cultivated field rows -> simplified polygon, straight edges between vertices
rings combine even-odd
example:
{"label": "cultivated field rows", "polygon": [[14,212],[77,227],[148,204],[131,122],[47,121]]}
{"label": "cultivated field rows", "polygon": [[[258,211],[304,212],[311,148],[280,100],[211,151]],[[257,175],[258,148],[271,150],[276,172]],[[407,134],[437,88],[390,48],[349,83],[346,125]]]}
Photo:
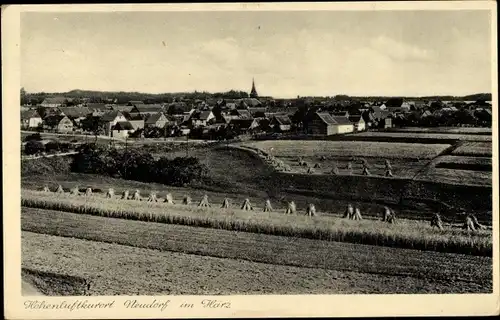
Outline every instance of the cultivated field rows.
{"label": "cultivated field rows", "polygon": [[409,139],[414,138],[422,138],[429,139],[446,140],[473,141],[477,141],[492,142],[492,135],[476,134],[470,134],[448,133],[417,133],[409,131],[403,132],[397,132],[389,131],[383,132],[371,131],[369,132],[361,132],[353,134],[350,136],[361,137],[367,137],[390,138],[405,138]]}
{"label": "cultivated field rows", "polygon": [[[395,277],[393,281],[398,282],[399,277],[404,277],[409,285],[401,292],[411,292],[414,284],[419,283],[427,288],[426,292],[450,290],[452,284],[461,292],[491,290],[491,258],[400,249],[377,247],[257,234],[133,221],[80,215],[55,211],[23,208],[22,217],[22,230],[40,233],[104,242],[165,251],[172,251],[200,255],[267,263],[269,268],[276,268],[270,265],[292,266],[305,268],[319,268],[325,271],[341,271],[344,276],[357,273],[359,277],[380,277],[388,279]],[[23,267],[35,268],[58,273],[67,273],[73,270],[64,268],[64,264],[32,265],[42,255],[35,252],[26,253],[23,249]],[[158,257],[158,251],[153,251],[151,256],[145,256],[137,261],[144,262],[143,269]],[[353,292],[362,292],[367,289],[365,282],[352,283]],[[107,261],[120,259],[120,265],[126,268],[130,262],[124,255]],[[392,291],[386,285],[370,289],[376,292]],[[63,255],[69,259],[73,251],[80,251],[74,248]],[[303,269],[304,275],[314,271],[314,269]],[[79,275],[90,276],[94,271],[88,271]],[[113,250],[114,254],[120,251],[119,245]],[[44,237],[38,236],[38,241],[44,242]],[[30,233],[23,232],[23,240],[25,235]],[[197,265],[203,269],[205,265]]]}
{"label": "cultivated field rows", "polygon": [[441,231],[434,230],[428,222],[401,219],[395,224],[389,224],[376,220],[368,220],[356,221],[321,215],[314,217],[308,217],[304,215],[285,215],[281,212],[263,212],[257,208],[253,211],[245,211],[234,209],[204,208],[185,205],[171,205],[163,203],[108,199],[94,195],[89,197],[82,196],[62,195],[29,190],[22,190],[22,206],[58,210],[102,216],[156,222],[180,224],[243,231],[338,241],[390,246],[394,246],[451,252],[459,252],[483,255],[491,255],[491,231],[483,230],[473,233],[462,230],[457,226],[445,225],[445,230]]}
{"label": "cultivated field rows", "polygon": [[[327,270],[320,268],[304,268],[265,264],[246,261],[158,251],[133,247],[23,232],[22,237],[23,250],[22,255],[23,267],[36,270],[85,278],[91,284],[88,295],[178,295],[259,294],[327,294],[370,293],[397,293],[484,292],[489,290],[473,283],[468,286],[457,286],[455,282],[437,281],[435,282],[419,278],[381,275],[352,272]],[[56,284],[52,283],[45,294],[54,295],[60,294]]]}
{"label": "cultivated field rows", "polygon": [[310,157],[319,157],[323,156],[328,157],[371,157],[389,159],[431,159],[451,146],[448,144],[427,144],[405,143],[374,142],[360,141],[327,141],[311,140],[307,141],[293,140],[274,140],[270,141],[244,142],[241,145],[260,149],[273,156],[278,158],[283,157],[298,157],[306,155]]}
{"label": "cultivated field rows", "polygon": [[450,153],[453,155],[474,156],[479,157],[492,157],[492,142],[465,142]]}
{"label": "cultivated field rows", "polygon": [[492,135],[492,129],[485,127],[432,127],[428,128],[422,127],[406,127],[404,128],[391,128],[387,130],[390,132],[403,132],[426,133],[438,133],[459,134],[481,134]]}

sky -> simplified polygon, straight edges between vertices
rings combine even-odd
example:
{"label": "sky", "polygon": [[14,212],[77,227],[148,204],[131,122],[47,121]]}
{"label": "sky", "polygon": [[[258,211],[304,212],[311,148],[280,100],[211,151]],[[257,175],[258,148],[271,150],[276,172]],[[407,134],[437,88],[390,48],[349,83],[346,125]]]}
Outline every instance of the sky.
{"label": "sky", "polygon": [[21,85],[28,92],[63,92],[75,89],[109,91],[135,91],[151,93],[204,91],[217,92],[236,90],[250,91],[253,77],[260,95],[278,97],[315,96],[333,96],[337,94],[390,96],[461,95],[491,91],[491,32],[489,11],[339,11],[157,12],[116,12],[56,13],[24,12],[21,16]]}

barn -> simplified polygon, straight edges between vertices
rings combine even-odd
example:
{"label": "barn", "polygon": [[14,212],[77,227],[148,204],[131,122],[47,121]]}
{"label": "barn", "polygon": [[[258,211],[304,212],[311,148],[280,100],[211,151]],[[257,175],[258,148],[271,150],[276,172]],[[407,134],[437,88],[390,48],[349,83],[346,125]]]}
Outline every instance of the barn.
{"label": "barn", "polygon": [[354,125],[350,122],[348,118],[344,117],[333,117],[330,113],[326,112],[316,112],[313,116],[308,122],[307,129],[307,134],[320,135],[330,135],[354,132]]}

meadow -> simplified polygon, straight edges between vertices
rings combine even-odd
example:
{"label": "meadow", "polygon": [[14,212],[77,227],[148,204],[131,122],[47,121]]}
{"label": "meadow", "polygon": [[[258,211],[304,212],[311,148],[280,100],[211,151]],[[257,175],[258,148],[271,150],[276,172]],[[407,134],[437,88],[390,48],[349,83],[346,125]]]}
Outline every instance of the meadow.
{"label": "meadow", "polygon": [[[102,293],[95,291],[106,290],[124,294],[120,281],[135,282],[133,292],[140,289],[142,293],[157,292],[151,287],[154,282],[146,280],[156,266],[159,257],[171,256],[191,258],[201,273],[210,271],[209,261],[232,264],[232,268],[226,270],[227,275],[247,273],[257,277],[256,281],[269,284],[264,291],[304,293],[312,289],[295,282],[295,276],[289,279],[289,288],[278,287],[245,267],[261,265],[276,271],[294,267],[305,279],[315,274],[314,279],[310,284],[320,293],[324,290],[334,293],[344,292],[340,287],[332,286],[348,279],[350,284],[348,291],[354,293],[365,293],[470,292],[491,292],[492,285],[491,272],[491,258],[475,256],[372,246],[241,232],[117,219],[30,208],[22,208],[21,224],[23,232],[23,267],[57,274],[84,277],[93,277],[96,282],[102,281],[106,283],[106,287],[92,286],[91,294]],[[176,269],[179,274],[189,271],[184,267],[171,268],[159,268],[168,274],[168,278],[154,285],[169,286],[177,277]],[[211,293],[228,290],[226,286],[232,286],[236,278],[229,282],[223,275],[219,275],[219,288],[211,288]],[[88,263],[74,269],[71,265],[81,260],[87,250],[94,250],[92,263]],[[315,270],[322,270],[335,275],[329,285],[320,280]],[[190,285],[179,283],[176,290],[187,290]],[[144,253],[140,258],[134,255],[128,256],[133,251]],[[193,274],[191,278],[204,282],[200,275]],[[49,260],[56,256],[59,263],[55,264]],[[202,289],[193,285],[191,293]],[[405,286],[396,285],[400,281],[405,281]],[[377,281],[383,281],[384,285],[376,284]],[[35,251],[42,246],[44,251]],[[98,247],[109,248],[101,251]],[[285,281],[280,274],[275,275]],[[242,284],[239,292],[244,292]],[[129,275],[122,277],[122,272]],[[235,286],[230,293],[235,293]],[[136,269],[140,263],[140,271]]]}
{"label": "meadow", "polygon": [[334,241],[447,252],[463,253],[475,255],[491,255],[492,247],[491,230],[483,230],[472,233],[462,230],[457,226],[447,225],[444,231],[433,230],[428,222],[399,219],[396,224],[388,224],[381,221],[367,219],[360,221],[341,219],[320,213],[315,217],[308,217],[299,211],[298,215],[285,215],[281,212],[263,212],[257,208],[253,211],[244,211],[236,209],[220,209],[218,204],[212,208],[201,208],[191,205],[170,205],[159,202],[148,202],[111,199],[106,200],[103,196],[93,195],[89,197],[57,194],[30,190],[22,190],[21,199],[22,206],[35,208],[64,211],[106,217],[202,227],[297,237]]}
{"label": "meadow", "polygon": [[437,133],[458,134],[471,134],[488,135],[492,135],[492,129],[485,127],[428,127],[430,128],[422,127],[407,127],[403,128],[391,128],[385,130],[392,132],[397,132],[420,133]]}

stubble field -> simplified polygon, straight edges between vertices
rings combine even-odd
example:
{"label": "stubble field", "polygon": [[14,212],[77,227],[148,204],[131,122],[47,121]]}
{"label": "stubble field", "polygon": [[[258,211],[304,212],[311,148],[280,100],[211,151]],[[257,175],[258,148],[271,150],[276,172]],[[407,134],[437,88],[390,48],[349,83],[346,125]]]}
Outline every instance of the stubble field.
{"label": "stubble field", "polygon": [[491,258],[369,246],[238,232],[78,215],[56,211],[24,208],[22,219],[23,241],[23,268],[89,279],[93,282],[90,294],[175,294],[300,293],[362,293],[487,292],[491,290]]}

